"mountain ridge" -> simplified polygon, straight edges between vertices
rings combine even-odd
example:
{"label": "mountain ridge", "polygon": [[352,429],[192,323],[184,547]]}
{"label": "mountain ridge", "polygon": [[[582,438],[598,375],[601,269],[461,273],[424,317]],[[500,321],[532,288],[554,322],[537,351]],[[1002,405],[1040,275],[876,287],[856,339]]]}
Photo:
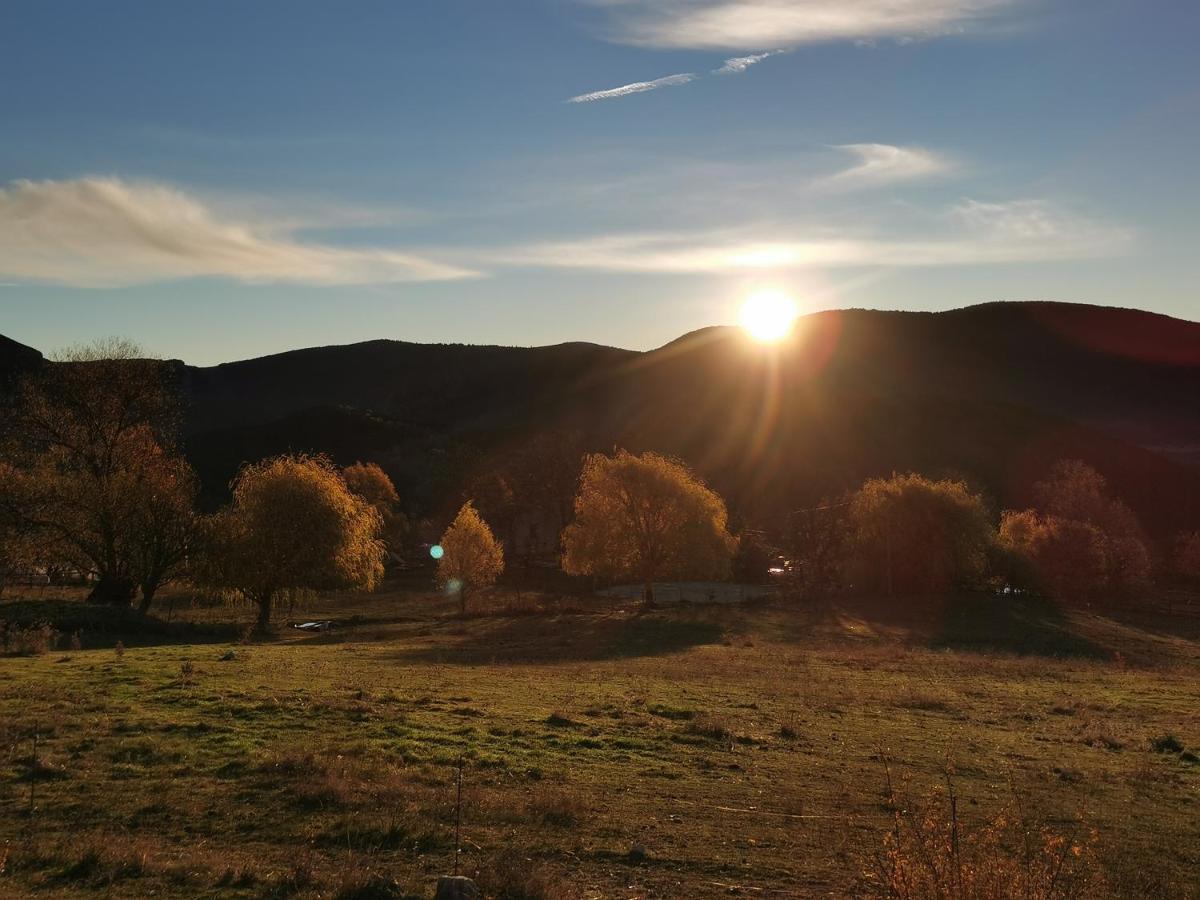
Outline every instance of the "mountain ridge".
{"label": "mountain ridge", "polygon": [[[655,449],[682,457],[725,494],[740,515],[778,522],[788,506],[833,494],[894,467],[968,476],[1007,506],[1020,503],[1057,454],[1089,456],[1156,531],[1200,524],[1200,323],[1137,310],[1034,301],[983,304],[939,312],[828,310],[801,317],[791,340],[769,346],[754,344],[736,327],[710,325],[649,351],[631,351],[580,341],[533,347],[417,343],[384,339],[295,350],[203,368],[176,363],[188,402],[186,446],[211,495],[219,495],[241,462],[286,450],[331,452],[341,463],[370,458],[384,463],[421,514],[441,509],[468,471],[487,468],[493,455],[542,433],[577,434],[584,449]],[[27,353],[16,353],[25,365],[42,364]]]}

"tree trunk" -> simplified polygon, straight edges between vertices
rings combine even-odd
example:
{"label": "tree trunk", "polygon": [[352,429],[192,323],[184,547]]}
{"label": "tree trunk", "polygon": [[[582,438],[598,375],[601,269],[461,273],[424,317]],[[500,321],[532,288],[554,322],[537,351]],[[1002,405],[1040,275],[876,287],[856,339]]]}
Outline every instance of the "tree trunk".
{"label": "tree trunk", "polygon": [[157,590],[158,584],[157,580],[146,580],[141,585],[141,599],[138,608],[139,613],[143,615],[148,614]]}
{"label": "tree trunk", "polygon": [[136,592],[136,586],[132,580],[126,576],[119,576],[104,572],[100,577],[87,597],[87,602],[97,604],[127,607],[131,606]]}
{"label": "tree trunk", "polygon": [[465,585],[460,588],[459,594],[460,596],[460,616],[465,618],[467,611],[467,591]]}
{"label": "tree trunk", "polygon": [[270,634],[270,622],[272,603],[272,598],[269,593],[265,598],[256,601],[259,607],[256,628],[256,632],[261,635]]}

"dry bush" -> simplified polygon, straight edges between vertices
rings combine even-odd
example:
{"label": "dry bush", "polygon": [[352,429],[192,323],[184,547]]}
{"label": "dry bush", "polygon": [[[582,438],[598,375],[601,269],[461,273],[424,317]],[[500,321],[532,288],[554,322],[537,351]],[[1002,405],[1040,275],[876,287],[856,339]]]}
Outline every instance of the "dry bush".
{"label": "dry bush", "polygon": [[687,722],[683,729],[686,733],[714,740],[723,741],[732,740],[733,732],[727,721],[720,717],[709,714],[703,714]]}
{"label": "dry bush", "polygon": [[0,622],[0,636],[2,636],[4,653],[8,655],[21,656],[31,656],[42,655],[57,647],[61,636],[57,630],[47,622],[40,622],[24,627],[17,626],[5,627],[3,622]]}
{"label": "dry bush", "polygon": [[565,787],[539,786],[533,790],[526,804],[526,811],[529,818],[544,825],[565,828],[573,828],[588,816],[589,808],[580,794]]}
{"label": "dry bush", "polygon": [[979,825],[968,825],[959,818],[953,785],[946,790],[936,791],[921,802],[900,805],[892,798],[895,820],[876,859],[870,883],[875,895],[900,900],[1007,900],[1016,896],[1028,900],[1068,900],[1097,897],[1104,889],[1094,848],[1096,835],[1079,824],[1064,835],[1048,827],[1031,824],[1015,807]]}
{"label": "dry bush", "polygon": [[510,850],[496,855],[482,862],[472,876],[487,897],[497,900],[570,900],[576,896],[567,880],[559,876],[543,863]]}

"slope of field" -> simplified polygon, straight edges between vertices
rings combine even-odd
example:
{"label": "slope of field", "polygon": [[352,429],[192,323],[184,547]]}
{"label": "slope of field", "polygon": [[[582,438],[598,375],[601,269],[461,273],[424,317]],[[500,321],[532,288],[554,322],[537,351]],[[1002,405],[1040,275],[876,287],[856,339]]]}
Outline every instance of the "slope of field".
{"label": "slope of field", "polygon": [[1092,828],[1112,897],[1195,897],[1200,879],[1200,714],[1195,687],[1200,668],[1200,621],[1191,613],[1071,614],[1011,600],[966,597],[904,615],[882,604],[799,609],[776,603],[640,611],[595,598],[456,620],[444,601],[415,589],[394,588],[372,599],[332,598],[292,616],[336,617],[342,624],[330,634],[306,637],[288,629],[277,643],[221,643],[219,627],[249,622],[249,610],[175,607],[174,619],[207,627],[201,642],[113,646],[116,635],[85,634],[84,650],[0,660],[0,720],[3,736],[0,894],[46,896],[272,897],[399,896],[350,892],[392,881],[423,896],[452,864],[456,765],[464,760],[463,865],[497,896],[561,897],[860,896],[891,818],[885,802],[885,766],[904,797],[919,798],[951,772],[964,820],[974,824],[1020,801],[1027,814],[1073,835]]}

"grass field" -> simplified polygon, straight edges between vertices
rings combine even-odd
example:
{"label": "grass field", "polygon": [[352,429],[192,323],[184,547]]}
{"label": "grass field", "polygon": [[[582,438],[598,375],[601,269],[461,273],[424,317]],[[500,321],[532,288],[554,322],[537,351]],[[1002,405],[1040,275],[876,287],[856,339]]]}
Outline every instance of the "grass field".
{"label": "grass field", "polygon": [[[815,610],[772,600],[737,606],[675,606],[643,613],[609,598],[457,619],[449,603],[418,590],[396,587],[371,597],[326,598],[302,613],[344,620],[332,634],[305,635],[284,628],[275,643],[239,643],[249,609],[176,607],[162,634],[84,634],[82,649],[0,659],[0,847],[2,896],[338,897],[430,896],[436,876],[452,868],[457,764],[463,759],[462,867],[497,897],[859,896],[868,890],[873,859],[892,821],[885,789],[888,773],[903,796],[920,797],[951,773],[963,820],[978,823],[1013,804],[1066,832],[1083,816],[1114,897],[1200,897],[1200,620],[1194,615],[1063,614],[1025,601],[967,597],[906,612],[878,603]],[[29,614],[29,606],[0,606],[0,618]]]}

